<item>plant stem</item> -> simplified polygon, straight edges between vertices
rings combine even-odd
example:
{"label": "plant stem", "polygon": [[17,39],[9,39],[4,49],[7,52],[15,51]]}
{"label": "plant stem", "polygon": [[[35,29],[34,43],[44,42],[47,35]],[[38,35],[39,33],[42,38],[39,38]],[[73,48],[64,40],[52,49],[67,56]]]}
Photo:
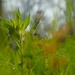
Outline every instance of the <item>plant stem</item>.
{"label": "plant stem", "polygon": [[32,70],[28,70],[28,75],[30,75],[30,71]]}
{"label": "plant stem", "polygon": [[21,61],[20,66],[21,70],[19,71],[21,71],[21,75],[24,75],[23,71],[24,73],[23,68],[23,43],[22,38],[22,34],[20,34],[20,59]]}

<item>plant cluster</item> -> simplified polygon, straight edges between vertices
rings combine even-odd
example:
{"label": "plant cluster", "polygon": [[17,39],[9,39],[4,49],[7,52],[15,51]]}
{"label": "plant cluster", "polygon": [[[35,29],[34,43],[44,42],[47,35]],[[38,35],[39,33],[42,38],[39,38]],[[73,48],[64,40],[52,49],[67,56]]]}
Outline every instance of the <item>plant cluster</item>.
{"label": "plant cluster", "polygon": [[[74,75],[75,73],[74,68],[75,70],[75,54],[74,56],[75,52],[75,41],[74,37],[68,34],[66,37],[63,36],[67,34],[63,34],[62,30],[61,32],[56,33],[53,38],[49,39],[42,39],[38,37],[40,36],[33,36],[33,32],[34,32],[36,27],[32,27],[32,29],[28,32],[25,31],[25,30],[29,24],[30,22],[30,13],[25,20],[22,20],[20,11],[18,9],[18,12],[17,12],[14,20],[6,20],[2,18],[0,18],[0,74],[3,75]],[[67,31],[66,28],[64,31]],[[65,33],[67,32],[63,32]]]}

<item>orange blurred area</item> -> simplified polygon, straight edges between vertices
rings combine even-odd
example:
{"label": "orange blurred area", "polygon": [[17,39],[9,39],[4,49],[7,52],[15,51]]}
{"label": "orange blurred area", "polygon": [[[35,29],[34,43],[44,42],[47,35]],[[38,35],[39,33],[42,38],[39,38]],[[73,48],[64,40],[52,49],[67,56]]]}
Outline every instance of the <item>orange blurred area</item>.
{"label": "orange blurred area", "polygon": [[62,39],[66,38],[67,34],[68,34],[70,27],[67,25],[64,26],[58,30],[58,31],[54,33],[54,37],[55,37],[57,41],[61,41]]}
{"label": "orange blurred area", "polygon": [[55,55],[57,51],[57,49],[56,51],[57,46],[54,42],[54,44],[51,44],[47,42],[45,43],[43,43],[42,48],[43,52],[43,56],[44,54],[45,56],[49,54],[51,55]]}
{"label": "orange blurred area", "polygon": [[67,57],[65,56],[60,57],[58,56],[51,56],[51,57],[48,62],[48,64],[47,62],[48,66],[54,70],[57,70],[65,67],[68,63],[69,62]]}
{"label": "orange blurred area", "polygon": [[67,56],[62,56],[60,59],[60,67],[64,67],[69,61]]}

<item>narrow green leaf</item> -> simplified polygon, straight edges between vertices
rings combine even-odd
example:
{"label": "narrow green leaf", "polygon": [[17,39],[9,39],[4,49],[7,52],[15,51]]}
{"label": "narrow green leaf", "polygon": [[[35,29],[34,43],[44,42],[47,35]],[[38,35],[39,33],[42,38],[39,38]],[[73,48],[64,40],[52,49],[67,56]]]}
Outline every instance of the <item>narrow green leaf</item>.
{"label": "narrow green leaf", "polygon": [[23,23],[23,27],[22,30],[24,31],[29,24],[30,20],[30,14],[29,14],[26,19],[25,19]]}
{"label": "narrow green leaf", "polygon": [[10,20],[8,20],[2,19],[2,23],[1,24],[7,27],[8,26],[12,26],[12,24]]}
{"label": "narrow green leaf", "polygon": [[21,19],[21,14],[19,8],[18,11],[16,15],[16,19],[18,20]]}
{"label": "narrow green leaf", "polygon": [[15,27],[18,27],[16,26],[21,27],[22,22],[22,18],[19,8],[17,14],[16,12],[15,23]]}

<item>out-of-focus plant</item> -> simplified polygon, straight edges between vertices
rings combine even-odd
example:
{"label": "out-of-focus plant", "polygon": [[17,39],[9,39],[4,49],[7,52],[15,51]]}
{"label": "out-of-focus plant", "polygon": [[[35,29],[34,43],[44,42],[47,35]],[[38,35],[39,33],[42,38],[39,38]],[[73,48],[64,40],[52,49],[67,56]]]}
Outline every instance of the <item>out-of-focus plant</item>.
{"label": "out-of-focus plant", "polygon": [[[1,32],[2,36],[0,37],[1,43],[0,41],[1,47],[0,49],[1,53],[1,57],[0,61],[2,66],[3,66],[3,69],[5,69],[6,69],[7,66],[6,75],[7,74],[23,75],[25,74],[29,75],[33,73],[35,74],[36,72],[37,71],[38,73],[38,75],[42,72],[40,71],[42,71],[44,70],[40,69],[41,64],[44,68],[44,64],[43,66],[42,63],[44,63],[43,61],[45,60],[43,59],[40,64],[40,60],[42,59],[41,56],[41,48],[39,43],[36,47],[36,42],[35,40],[39,41],[40,43],[40,40],[36,35],[34,39],[34,36],[32,36],[33,32],[33,30],[35,30],[41,18],[42,17],[38,18],[37,22],[38,20],[38,23],[35,22],[34,25],[30,31],[31,32],[26,32],[25,30],[29,24],[30,22],[30,13],[25,20],[22,20],[20,11],[18,8],[18,12],[17,12],[15,17],[14,20],[6,20],[1,18],[0,28],[2,33]],[[2,72],[5,70],[1,70],[3,71],[1,72],[3,75],[6,73]],[[4,65],[2,64],[3,62],[4,64]],[[31,71],[33,70],[34,72]],[[0,68],[2,69],[2,67]],[[37,70],[39,70],[38,72]],[[6,55],[3,55],[4,54]]]}
{"label": "out-of-focus plant", "polygon": [[[29,24],[30,20],[30,13],[24,21],[23,21],[21,17],[21,15],[19,9],[18,10],[18,11],[16,15],[14,20],[8,20],[10,21],[3,19],[1,19],[0,27],[2,31],[3,36],[2,35],[1,40],[3,41],[2,46],[3,48],[4,46],[4,43],[8,44],[7,45],[7,49],[6,47],[7,52],[10,50],[12,50],[16,53],[18,54],[16,61],[12,60],[13,59],[15,58],[10,59],[12,58],[10,58],[9,63],[11,63],[13,65],[17,64],[19,67],[20,65],[21,71],[22,74],[23,72],[22,73],[23,69],[23,52],[24,48],[23,50],[24,43],[25,37],[24,39],[25,34],[25,30]],[[5,36],[4,36],[3,32],[7,35]],[[1,50],[3,51],[4,48]],[[2,39],[3,37],[4,37],[4,39]],[[14,63],[15,64],[12,63],[13,61]],[[14,66],[13,68],[15,68]]]}

